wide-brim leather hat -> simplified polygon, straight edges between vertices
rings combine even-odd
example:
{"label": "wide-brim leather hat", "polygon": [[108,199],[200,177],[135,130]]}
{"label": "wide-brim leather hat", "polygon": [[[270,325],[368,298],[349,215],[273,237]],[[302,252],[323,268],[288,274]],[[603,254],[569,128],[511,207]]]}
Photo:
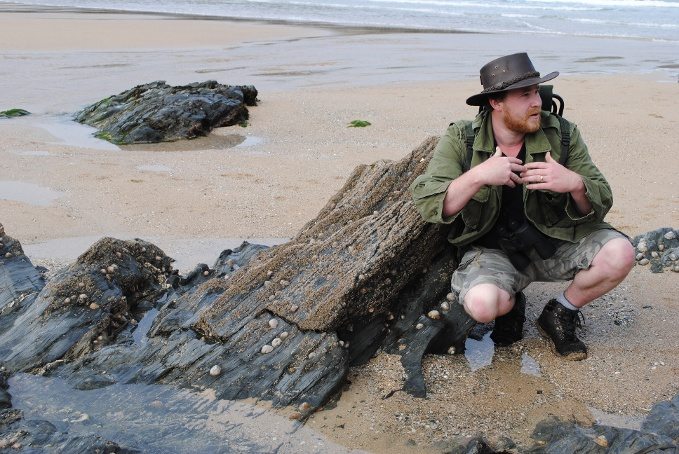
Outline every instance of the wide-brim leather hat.
{"label": "wide-brim leather hat", "polygon": [[555,78],[559,75],[558,71],[552,72],[542,77],[535,69],[527,53],[518,53],[498,58],[484,65],[480,71],[480,80],[483,87],[482,92],[467,98],[466,103],[473,106],[481,106],[485,104],[489,95],[542,83]]}

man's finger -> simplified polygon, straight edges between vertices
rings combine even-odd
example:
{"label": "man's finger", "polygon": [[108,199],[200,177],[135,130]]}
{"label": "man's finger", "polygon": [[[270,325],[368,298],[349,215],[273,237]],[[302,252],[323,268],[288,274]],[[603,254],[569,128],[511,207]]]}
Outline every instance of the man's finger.
{"label": "man's finger", "polygon": [[544,169],[548,168],[548,164],[545,162],[532,162],[525,165],[526,169]]}
{"label": "man's finger", "polygon": [[551,156],[551,153],[549,152],[547,152],[545,156],[545,162],[550,163],[555,162]]}
{"label": "man's finger", "polygon": [[494,156],[502,157],[500,156],[502,156],[502,152],[499,146],[496,146],[496,152]]}

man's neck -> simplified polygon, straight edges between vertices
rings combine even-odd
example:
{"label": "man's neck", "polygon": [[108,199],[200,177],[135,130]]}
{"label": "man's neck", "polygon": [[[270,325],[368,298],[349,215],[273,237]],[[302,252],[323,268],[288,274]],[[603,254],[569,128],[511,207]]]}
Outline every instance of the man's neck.
{"label": "man's neck", "polygon": [[506,156],[516,157],[519,153],[524,143],[525,135],[526,134],[513,131],[507,128],[499,115],[494,115],[494,111],[491,115],[493,134],[497,145]]}

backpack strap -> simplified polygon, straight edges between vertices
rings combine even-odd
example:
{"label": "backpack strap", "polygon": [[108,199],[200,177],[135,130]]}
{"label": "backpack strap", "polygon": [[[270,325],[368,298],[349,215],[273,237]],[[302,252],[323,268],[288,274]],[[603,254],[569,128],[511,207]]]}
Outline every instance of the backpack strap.
{"label": "backpack strap", "polygon": [[473,153],[473,144],[475,137],[474,130],[473,132],[472,122],[467,122],[465,127],[466,137],[466,153],[465,160],[463,164],[463,173],[469,170],[471,166],[472,157]]}
{"label": "backpack strap", "polygon": [[570,126],[568,122],[562,116],[558,116],[560,122],[561,136],[561,152],[559,160],[560,164],[565,166],[569,156],[570,138]]}

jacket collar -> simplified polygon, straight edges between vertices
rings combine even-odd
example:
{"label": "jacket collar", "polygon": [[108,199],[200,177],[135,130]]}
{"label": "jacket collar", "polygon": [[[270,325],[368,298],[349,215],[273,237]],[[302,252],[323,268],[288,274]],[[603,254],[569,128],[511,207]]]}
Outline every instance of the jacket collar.
{"label": "jacket collar", "polygon": [[[471,123],[475,133],[475,139],[473,145],[473,150],[485,152],[491,154],[495,152],[495,144],[492,127],[491,112],[484,108]],[[541,153],[545,153],[551,150],[551,146],[544,130],[548,128],[558,128],[559,123],[557,117],[546,111],[541,111],[541,120],[542,126],[537,132],[525,135],[525,139],[526,153],[529,155]]]}

